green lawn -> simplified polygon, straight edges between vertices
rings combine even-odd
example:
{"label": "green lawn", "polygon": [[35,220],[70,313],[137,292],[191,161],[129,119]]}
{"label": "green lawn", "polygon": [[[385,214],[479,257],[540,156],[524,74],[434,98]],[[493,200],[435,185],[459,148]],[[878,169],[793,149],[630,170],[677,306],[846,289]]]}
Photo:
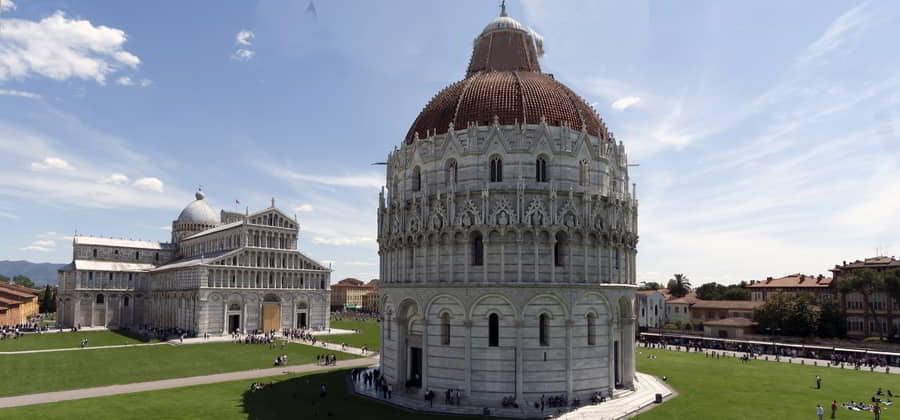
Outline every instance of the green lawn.
{"label": "green lawn", "polygon": [[[680,393],[677,397],[639,416],[640,419],[814,419],[816,403],[826,408],[826,418],[830,416],[831,400],[837,400],[839,404],[848,401],[869,401],[878,387],[900,393],[900,376],[867,372],[859,372],[847,369],[805,366],[762,361],[754,361],[743,365],[739,359],[708,359],[701,353],[684,353],[642,348],[636,363],[639,371],[660,377],[668,376],[667,383]],[[839,407],[837,419],[870,419],[874,416],[869,412],[855,412]],[[900,396],[897,404],[883,411],[881,419],[900,419]],[[820,375],[824,381],[821,391],[814,389],[815,375]],[[657,355],[657,359],[648,359],[649,354]]]}
{"label": "green lawn", "polygon": [[[325,373],[283,376],[258,380],[238,381],[116,396],[79,400],[0,410],[0,419],[39,419],[43,420],[88,418],[101,420],[136,419],[213,419],[218,420],[241,419],[306,419],[317,418],[383,420],[407,420],[450,417],[424,415],[400,410],[348,394],[344,381],[347,370]],[[249,384],[256,382],[274,382],[272,386],[260,391],[248,392]],[[319,386],[325,383],[329,392],[325,398],[319,397]],[[468,418],[455,416],[451,418],[465,420]]]}
{"label": "green lawn", "polygon": [[[9,378],[10,372],[17,372],[21,375],[19,380],[0,380],[0,396],[5,396],[155,380],[271,367],[275,357],[280,354],[287,354],[290,365],[314,363],[317,355],[327,352],[321,349],[299,344],[289,344],[283,349],[279,346],[270,350],[267,345],[256,344],[212,343],[175,346],[166,344],[154,346],[9,355],[0,355],[0,371],[5,373],[4,377]],[[337,352],[338,360],[357,357]]]}
{"label": "green lawn", "polygon": [[0,340],[0,352],[47,349],[70,348],[78,348],[82,339],[87,338],[90,347],[145,343],[141,340],[117,331],[84,331],[82,332],[71,332],[35,334],[27,334],[19,338]]}
{"label": "green lawn", "polygon": [[380,347],[380,337],[379,330],[380,324],[374,320],[364,321],[341,320],[341,321],[331,321],[331,327],[341,329],[360,329],[360,334],[325,336],[319,337],[322,341],[339,344],[344,343],[350,346],[360,348],[365,345],[371,351],[378,351]]}

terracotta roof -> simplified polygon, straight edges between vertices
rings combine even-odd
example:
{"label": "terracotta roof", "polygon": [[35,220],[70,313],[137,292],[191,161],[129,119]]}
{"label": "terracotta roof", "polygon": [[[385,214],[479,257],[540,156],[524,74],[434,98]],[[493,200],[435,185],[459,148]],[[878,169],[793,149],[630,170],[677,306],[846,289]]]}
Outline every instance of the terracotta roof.
{"label": "terracotta roof", "polygon": [[696,292],[691,292],[684,296],[685,297],[671,299],[667,301],[667,303],[674,304],[693,304],[700,300],[696,296]]}
{"label": "terracotta roof", "polygon": [[704,325],[714,326],[735,327],[749,327],[757,324],[750,319],[742,317],[732,317],[718,320],[708,321],[703,322]]}
{"label": "terracotta roof", "polygon": [[[537,60],[542,42],[537,35],[518,24],[493,25],[494,21],[476,40],[465,79],[450,85],[434,96],[417,117],[407,133],[406,142],[411,144],[417,136],[423,138],[448,132],[451,122],[456,129],[465,129],[470,122],[482,125],[493,124],[495,117],[500,125],[512,125],[517,123],[537,124],[544,120],[548,125],[559,126],[567,125],[576,130],[585,129],[589,134],[599,137],[603,136],[604,126],[596,112],[579,96],[549,75],[542,73]],[[506,20],[516,22],[509,17],[500,17]]]}
{"label": "terracotta roof", "polygon": [[698,299],[691,308],[694,309],[749,309],[747,310],[755,309],[761,306],[766,302],[762,301],[750,301],[728,300],[702,300]]}
{"label": "terracotta roof", "polygon": [[843,269],[847,269],[868,267],[872,268],[895,267],[900,268],[900,260],[898,260],[893,257],[880,256],[878,257],[867,258],[863,260],[858,260],[848,263],[844,262],[844,265],[836,265],[832,271],[839,271]]}
{"label": "terracotta roof", "polygon": [[0,296],[0,304],[2,304],[5,306],[16,305],[20,305],[22,302],[4,297]]}
{"label": "terracotta roof", "polygon": [[10,285],[5,283],[0,282],[0,293],[3,293],[24,298],[32,298],[38,295],[34,292],[28,292],[21,290],[17,288],[10,287]]}
{"label": "terracotta roof", "polygon": [[829,277],[806,275],[797,273],[778,278],[770,278],[763,280],[756,281],[756,282],[747,286],[750,288],[828,288],[833,280]]}

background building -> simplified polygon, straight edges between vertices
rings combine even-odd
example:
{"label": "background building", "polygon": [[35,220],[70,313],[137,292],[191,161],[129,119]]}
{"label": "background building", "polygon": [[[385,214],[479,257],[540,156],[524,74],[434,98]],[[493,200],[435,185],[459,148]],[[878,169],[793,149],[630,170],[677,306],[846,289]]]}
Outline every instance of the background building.
{"label": "background building", "polygon": [[[841,303],[847,317],[847,333],[851,336],[887,336],[900,330],[900,307],[898,301],[882,290],[876,290],[867,297],[860,292],[838,293],[841,297]],[[834,276],[834,284],[839,292],[841,282],[865,269],[869,269],[882,274],[889,271],[900,270],[900,261],[892,257],[883,256],[854,261],[849,263],[845,261],[831,269]],[[867,300],[870,306],[869,310],[865,309]]]}
{"label": "background building", "polygon": [[636,313],[639,329],[645,330],[664,327],[666,322],[666,301],[668,294],[666,289],[660,290],[643,290],[636,293]]}
{"label": "background building", "polygon": [[836,292],[832,285],[832,279],[821,275],[816,276],[797,273],[777,278],[769,277],[767,279],[758,281],[754,280],[747,286],[751,293],[751,300],[756,301],[767,301],[769,297],[779,293],[791,294],[804,293],[809,294],[819,302],[828,297],[834,297]]}
{"label": "background building", "polygon": [[464,402],[497,406],[503,397],[513,396],[521,404],[548,395],[565,395],[587,401],[592,393],[633,386],[635,325],[634,313],[637,204],[629,179],[625,149],[582,98],[541,70],[538,59],[543,50],[543,39],[505,13],[487,25],[475,41],[466,77],[439,92],[424,108],[399,146],[387,157],[386,193],[381,193],[378,214],[382,304],[381,371],[394,386],[463,390]]}
{"label": "background building", "polygon": [[172,243],[166,243],[78,236],[73,239],[73,262],[59,271],[58,322],[64,326],[103,326],[113,328],[142,328],[177,329],[198,334],[223,334],[235,331],[267,331],[293,327],[323,329],[329,326],[329,278],[332,271],[297,250],[298,223],[273,206],[254,213],[215,212],[207,203],[202,192],[198,192],[195,200],[186,207],[172,225]]}
{"label": "background building", "polygon": [[[367,284],[355,278],[346,278],[331,286],[331,311],[342,311],[346,310],[355,311],[368,311],[366,303],[371,310],[372,304],[371,300],[376,288],[377,280],[372,280]],[[367,303],[367,295],[369,301]]]}
{"label": "background building", "polygon": [[39,313],[38,292],[29,288],[10,283],[0,282],[0,326],[12,326],[26,324],[29,318]]}

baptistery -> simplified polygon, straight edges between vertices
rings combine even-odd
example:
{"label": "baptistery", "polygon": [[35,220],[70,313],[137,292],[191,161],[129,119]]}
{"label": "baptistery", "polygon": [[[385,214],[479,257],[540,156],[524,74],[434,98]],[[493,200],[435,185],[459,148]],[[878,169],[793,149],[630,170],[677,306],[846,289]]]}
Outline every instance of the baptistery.
{"label": "baptistery", "polygon": [[588,103],[550,74],[542,72],[539,62],[544,46],[543,38],[503,12],[476,37],[465,78],[439,91],[423,109],[399,145],[387,155],[386,190],[381,192],[378,213],[378,236],[382,292],[381,371],[394,388],[414,392],[460,390],[464,402],[497,406],[504,398],[528,405],[546,395],[586,399],[598,392],[608,396],[617,388],[633,388],[635,327],[633,311],[637,233],[637,201],[630,183],[625,149]]}

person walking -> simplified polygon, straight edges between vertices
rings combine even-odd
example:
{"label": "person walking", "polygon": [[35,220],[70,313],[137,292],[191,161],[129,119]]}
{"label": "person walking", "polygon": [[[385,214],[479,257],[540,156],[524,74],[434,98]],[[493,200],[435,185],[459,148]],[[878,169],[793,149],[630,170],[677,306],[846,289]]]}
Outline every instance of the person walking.
{"label": "person walking", "polygon": [[824,416],[824,408],[819,404],[817,404],[816,411],[816,416],[817,420],[823,420]]}
{"label": "person walking", "polygon": [[831,419],[835,419],[836,417],[836,413],[838,406],[835,399],[832,403],[831,406]]}
{"label": "person walking", "polygon": [[874,420],[880,420],[880,416],[881,410],[880,403],[876,402],[872,407],[872,411],[874,416]]}
{"label": "person walking", "polygon": [[820,376],[818,374],[816,377],[816,389],[821,389],[821,381],[822,381]]}

